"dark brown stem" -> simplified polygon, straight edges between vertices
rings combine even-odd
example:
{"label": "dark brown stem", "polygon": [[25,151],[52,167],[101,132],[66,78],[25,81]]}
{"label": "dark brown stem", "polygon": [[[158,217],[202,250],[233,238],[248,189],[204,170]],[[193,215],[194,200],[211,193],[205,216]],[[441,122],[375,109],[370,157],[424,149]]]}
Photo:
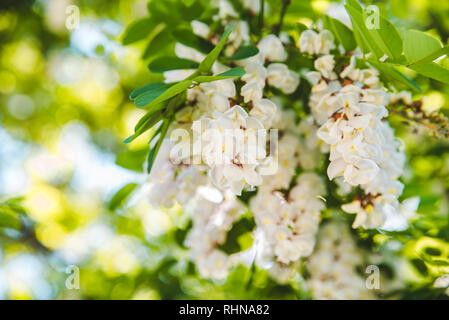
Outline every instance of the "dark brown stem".
{"label": "dark brown stem", "polygon": [[259,34],[262,35],[262,31],[264,24],[264,0],[260,0],[260,4],[259,21]]}
{"label": "dark brown stem", "polygon": [[277,26],[275,34],[276,34],[278,37],[282,29],[284,18],[285,15],[289,5],[290,5],[291,1],[292,0],[283,0],[282,5],[280,16],[280,21],[278,25]]}

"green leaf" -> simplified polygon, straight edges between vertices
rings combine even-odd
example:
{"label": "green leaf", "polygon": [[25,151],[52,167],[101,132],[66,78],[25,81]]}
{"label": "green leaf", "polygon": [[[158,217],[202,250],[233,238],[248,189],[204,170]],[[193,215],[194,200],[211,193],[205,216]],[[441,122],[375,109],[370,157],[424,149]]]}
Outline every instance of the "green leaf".
{"label": "green leaf", "polygon": [[190,219],[186,227],[182,229],[176,229],[174,233],[174,236],[176,241],[178,245],[184,248],[186,248],[184,245],[185,240],[188,234],[192,228],[193,226],[193,224],[191,220]]}
{"label": "green leaf", "polygon": [[385,76],[391,80],[396,81],[402,84],[408,88],[418,92],[421,92],[421,88],[412,80],[395,68],[392,64],[388,63],[381,63],[372,59],[368,59],[369,63],[379,70],[381,74]]}
{"label": "green leaf", "polygon": [[420,74],[430,78],[433,79],[440,81],[446,84],[449,84],[449,69],[446,68],[436,63],[432,62],[430,63],[421,64],[417,64],[410,66],[409,67],[409,68],[419,73]]}
{"label": "green leaf", "polygon": [[433,259],[435,260],[425,261],[435,266],[445,266],[443,267],[449,266],[449,261],[447,260],[437,259]]}
{"label": "green leaf", "polygon": [[441,57],[441,56],[449,54],[449,46],[446,46],[433,52],[429,54],[422,58],[418,59],[408,62],[408,65],[421,64],[433,62],[436,59]]}
{"label": "green leaf", "polygon": [[138,96],[148,91],[151,91],[155,89],[160,88],[167,84],[161,83],[151,83],[134,90],[131,92],[129,97],[132,101],[133,100]]}
{"label": "green leaf", "polygon": [[192,1],[192,4],[180,3],[181,7],[182,17],[185,20],[190,21],[196,19],[201,16],[205,9],[204,5],[199,1],[194,0],[196,1]]}
{"label": "green leaf", "polygon": [[167,0],[162,1],[158,0],[153,0],[148,3],[147,7],[150,14],[153,18],[159,22],[164,22],[164,23],[173,21],[177,21],[181,19],[183,15],[179,11],[178,5],[179,1]]}
{"label": "green leaf", "polygon": [[135,128],[135,133],[126,139],[125,138],[124,144],[129,143],[131,142],[155,125],[158,122],[162,119],[162,111],[160,110],[155,110],[153,109],[148,112],[140,119]]}
{"label": "green leaf", "polygon": [[135,99],[135,105],[140,108],[144,107],[148,104],[154,101],[165,92],[170,88],[167,86],[159,86],[161,87],[156,87],[148,91],[146,91],[138,95]]}
{"label": "green leaf", "polygon": [[363,10],[357,1],[347,1],[345,7],[351,19],[354,31],[354,34],[356,41],[364,53],[372,52],[378,59],[382,57],[386,54],[391,58],[395,60],[400,59],[402,52],[402,39],[393,24],[383,17],[379,17],[379,28],[367,29]]}
{"label": "green leaf", "polygon": [[410,261],[412,265],[419,273],[423,275],[427,275],[428,273],[428,269],[425,263],[421,260],[417,258],[411,260]]}
{"label": "green leaf", "polygon": [[147,154],[148,154],[148,149],[147,147],[136,150],[128,150],[122,153],[118,154],[115,163],[120,166],[126,169],[132,170],[138,172],[143,172],[143,163],[145,162]]}
{"label": "green leaf", "polygon": [[15,197],[9,199],[5,202],[2,204],[0,204],[0,207],[7,207],[17,214],[26,214],[26,210],[22,207],[21,203],[24,201],[24,197]]}
{"label": "green leaf", "polygon": [[138,96],[135,100],[136,106],[141,108],[146,107],[150,108],[157,104],[165,101],[186,90],[193,84],[193,80],[187,79],[176,83],[167,88],[163,87],[158,89],[155,89],[149,92],[146,92]]}
{"label": "green leaf", "polygon": [[113,211],[120,207],[124,205],[125,200],[128,198],[138,185],[139,184],[133,183],[129,183],[120,189],[112,198],[109,202],[108,206],[109,210]]}
{"label": "green leaf", "polygon": [[220,80],[227,79],[235,77],[239,77],[245,74],[245,70],[241,68],[232,68],[232,69],[214,76],[198,76],[193,79],[195,81],[199,83],[215,81]]}
{"label": "green leaf", "polygon": [[127,27],[123,35],[122,40],[123,45],[128,45],[143,39],[149,35],[153,30],[157,24],[150,18],[143,18],[132,23]]}
{"label": "green leaf", "polygon": [[142,56],[143,60],[149,58],[157,54],[163,50],[171,44],[173,39],[171,29],[162,24],[158,26],[158,29],[148,43],[146,47]]}
{"label": "green leaf", "polygon": [[208,21],[212,22],[214,16],[216,16],[219,12],[219,8],[209,7],[207,7],[201,14],[198,19],[199,21],[203,21],[204,22]]}
{"label": "green leaf", "polygon": [[395,26],[388,20],[381,16],[379,19],[379,28],[367,29],[374,40],[383,53],[387,55],[394,61],[400,60],[402,53],[403,49],[403,45],[401,37]]}
{"label": "green leaf", "polygon": [[162,143],[168,130],[168,129],[170,122],[168,119],[165,119],[163,123],[159,129],[155,134],[150,141],[150,142],[158,136],[158,140],[155,145],[155,146],[151,148],[148,158],[147,173],[150,174],[155,159]]}
{"label": "green leaf", "polygon": [[203,53],[207,53],[213,50],[213,45],[208,41],[194,34],[191,28],[184,27],[173,31],[173,36],[176,40],[178,42],[187,46],[195,49]]}
{"label": "green leaf", "polygon": [[362,52],[367,53],[371,51],[370,43],[367,37],[368,32],[365,26],[363,18],[362,9],[360,5],[359,5],[357,1],[347,1],[345,5],[344,5],[347,12],[350,17],[353,28],[354,36],[357,43],[360,48],[361,48]]}
{"label": "green leaf", "polygon": [[255,46],[248,45],[250,46],[243,46],[238,49],[231,57],[227,58],[227,59],[231,61],[245,59],[256,55],[259,53],[259,49]]}
{"label": "green leaf", "polygon": [[332,31],[336,38],[339,43],[342,44],[346,51],[353,51],[357,45],[353,33],[348,27],[338,20],[328,16],[324,14],[323,19],[324,27]]}
{"label": "green leaf", "polygon": [[160,120],[155,120],[162,117],[162,110],[160,109],[157,110],[151,109],[139,120],[134,129],[135,131],[136,132],[140,130],[145,127],[148,123],[149,122],[154,122],[154,124],[158,122]]}
{"label": "green leaf", "polygon": [[245,7],[243,5],[241,0],[228,0],[235,12],[243,12],[245,11]]}
{"label": "green leaf", "polygon": [[348,5],[356,9],[361,12],[363,9],[359,2],[356,0],[346,0],[346,5]]}
{"label": "green leaf", "polygon": [[408,62],[411,62],[425,58],[436,51],[442,48],[440,41],[434,37],[424,32],[416,30],[409,30],[405,33],[404,40],[404,54]]}
{"label": "green leaf", "polygon": [[218,248],[226,253],[231,254],[243,251],[239,242],[239,238],[247,233],[251,232],[253,230],[255,223],[253,217],[244,217],[236,223],[234,223],[230,231],[228,232],[225,243],[218,246]]}
{"label": "green leaf", "polygon": [[424,250],[425,254],[433,256],[440,256],[442,252],[439,248],[433,247],[428,247],[424,248]]}
{"label": "green leaf", "polygon": [[172,70],[191,69],[196,69],[200,65],[196,62],[191,60],[175,57],[160,57],[152,61],[148,66],[149,70],[154,73],[162,73],[166,71]]}
{"label": "green leaf", "polygon": [[14,230],[20,230],[22,224],[19,216],[17,212],[6,206],[2,206],[4,207],[0,207],[0,227],[16,229]]}
{"label": "green leaf", "polygon": [[300,22],[297,22],[296,25],[296,27],[299,32],[300,35],[303,31],[310,29],[306,26],[306,25]]}
{"label": "green leaf", "polygon": [[213,64],[217,59],[219,55],[223,48],[226,41],[233,29],[233,25],[229,25],[225,30],[219,42],[212,51],[210,51],[200,64],[198,68],[198,72],[203,73],[211,72],[210,71],[211,69]]}

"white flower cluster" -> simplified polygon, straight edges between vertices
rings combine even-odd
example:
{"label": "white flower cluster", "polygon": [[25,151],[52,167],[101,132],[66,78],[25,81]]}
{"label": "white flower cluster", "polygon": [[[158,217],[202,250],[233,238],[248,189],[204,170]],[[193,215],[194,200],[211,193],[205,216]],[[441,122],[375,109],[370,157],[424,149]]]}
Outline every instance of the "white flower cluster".
{"label": "white flower cluster", "polygon": [[335,48],[334,42],[334,38],[331,32],[327,30],[323,30],[318,33],[312,30],[307,30],[302,32],[300,36],[298,45],[301,51],[302,52],[307,53],[311,55],[328,54],[330,50]]}
{"label": "white flower cluster", "polygon": [[264,181],[263,185],[260,187],[267,190],[288,189],[296,168],[299,162],[298,149],[300,145],[300,142],[298,138],[291,134],[286,134],[280,138],[273,154],[266,158],[264,163],[264,167],[269,173]]}
{"label": "white flower cluster", "polygon": [[289,70],[287,66],[283,63],[287,58],[287,53],[280,39],[274,35],[270,34],[261,39],[258,45],[259,53],[255,56],[238,62],[238,65],[244,68],[247,73],[241,78],[245,83],[241,93],[244,98],[244,102],[257,101],[263,98],[263,90],[266,84],[276,88],[287,94],[293,93],[297,88],[299,84],[299,76],[296,72]]}
{"label": "white flower cluster", "polygon": [[[313,85],[309,105],[316,122],[321,126],[317,133],[318,137],[330,146],[330,164],[327,171],[330,180],[342,176],[343,183],[352,186],[359,186],[365,191],[366,197],[342,206],[343,211],[357,214],[353,227],[375,228],[383,225],[387,216],[393,214],[397,214],[400,210],[398,199],[402,192],[403,184],[397,179],[402,175],[405,161],[405,155],[400,142],[395,138],[393,130],[384,119],[388,114],[386,107],[389,102],[389,95],[381,86],[378,77],[378,71],[372,68],[360,69],[356,68],[356,55],[351,56],[350,63],[338,76],[335,70],[334,56],[328,54],[328,50],[322,50],[322,42],[305,41],[312,36],[309,31],[305,31],[306,35],[301,35],[300,50],[307,52],[324,53],[315,60],[315,71],[309,72],[306,76]],[[327,47],[333,48],[329,41]],[[301,46],[301,42],[309,45]]]}
{"label": "white flower cluster", "polygon": [[312,115],[300,121],[298,128],[298,133],[303,137],[300,141],[300,148],[301,152],[297,154],[301,167],[308,170],[315,168],[319,162],[322,153],[325,153],[329,151],[329,146],[317,137],[317,131],[319,127],[315,124]]}
{"label": "white flower cluster", "polygon": [[[299,148],[316,147],[309,141],[300,139],[301,133],[295,121],[293,112],[281,111],[277,97],[266,98],[265,91],[268,85],[286,94],[294,93],[299,84],[299,75],[282,63],[287,60],[287,53],[281,40],[274,35],[268,35],[258,43],[259,53],[248,59],[236,61],[237,65],[245,69],[246,73],[241,79],[244,83],[238,91],[235,79],[223,80],[205,83],[188,90],[187,99],[188,105],[176,114],[175,122],[171,126],[171,130],[179,128],[188,130],[193,136],[193,142],[188,142],[189,146],[183,145],[183,149],[194,149],[180,157],[173,150],[173,142],[163,141],[150,176],[150,202],[155,205],[171,206],[176,202],[180,203],[192,217],[194,227],[189,233],[185,243],[202,277],[220,280],[226,278],[229,268],[243,259],[242,255],[228,255],[218,248],[226,239],[227,233],[235,222],[246,209],[236,198],[245,187],[265,186],[265,190],[288,189],[300,161]],[[289,217],[283,216],[279,234],[285,231],[286,241],[277,243],[271,240],[269,247],[278,258],[276,265],[296,260],[311,253],[323,203],[315,197],[324,193],[322,184],[316,182],[317,176],[313,174],[304,174],[298,178],[296,185],[289,193],[296,198],[294,202],[287,204]],[[225,47],[225,55],[231,55],[241,46],[249,43],[249,28],[246,22],[237,20],[238,15],[227,1],[219,0],[219,12],[216,18],[225,23],[234,23],[234,28]],[[202,171],[207,171],[210,179],[224,197],[222,201],[212,201],[199,192],[208,184]],[[177,42],[175,49],[176,56],[199,62],[204,58],[204,54]],[[285,131],[275,152],[267,153],[267,129],[280,128]],[[203,22],[194,21],[190,24],[195,34],[213,42],[218,39]],[[175,70],[163,73],[166,82],[179,81],[192,74],[195,70]],[[217,62],[212,67],[213,74],[222,73],[230,68]],[[263,182],[262,175],[268,174],[270,178]],[[278,199],[272,205],[282,206]],[[310,160],[307,168],[314,167]],[[260,191],[258,198],[262,197],[264,191]],[[278,214],[275,207],[272,214]],[[251,7],[255,3],[247,3]]]}
{"label": "white flower cluster", "polygon": [[161,145],[158,155],[155,160],[151,173],[148,178],[149,182],[146,186],[146,194],[148,194],[148,200],[153,206],[158,207],[160,206],[169,207],[173,206],[176,202],[184,206],[195,194],[197,186],[207,183],[206,176],[195,166],[180,164],[176,164],[170,153],[173,147],[173,142],[165,138]]}
{"label": "white flower cluster", "polygon": [[262,178],[256,170],[258,165],[266,156],[266,131],[261,122],[254,117],[248,115],[246,111],[241,107],[236,105],[224,113],[214,112],[211,117],[205,117],[195,121],[192,126],[194,133],[198,135],[198,140],[194,142],[200,145],[195,156],[199,156],[206,165],[210,168],[209,175],[216,186],[223,190],[230,189],[236,194],[240,195],[243,188],[246,184],[253,186],[259,186],[262,182]]}
{"label": "white flower cluster", "polygon": [[307,267],[310,273],[310,277],[307,281],[307,285],[311,291],[313,298],[320,300],[337,300],[360,299],[374,299],[375,297],[365,284],[365,279],[356,273],[355,268],[363,263],[363,257],[345,226],[337,222],[326,223],[320,230],[315,252],[308,258]]}
{"label": "white flower cluster", "polygon": [[[226,278],[230,268],[238,262],[237,256],[230,256],[217,248],[217,246],[224,243],[228,232],[231,228],[234,222],[246,211],[245,207],[241,204],[231,192],[227,192],[222,200],[213,202],[199,192],[198,193],[187,211],[192,216],[193,226],[186,239],[185,244],[190,250],[190,254],[196,265],[201,276],[205,278],[210,278],[216,280],[222,280]],[[216,189],[215,193],[220,193]]]}
{"label": "white flower cluster", "polygon": [[392,104],[396,103],[400,101],[407,105],[413,104],[412,103],[413,101],[411,92],[407,91],[399,91],[401,92],[394,93],[390,93],[390,104]]}
{"label": "white flower cluster", "polygon": [[263,186],[259,190],[257,194],[251,201],[251,210],[255,217],[257,225],[262,231],[266,244],[263,254],[266,258],[285,264],[297,261],[299,258],[307,256],[312,253],[315,242],[315,233],[317,232],[320,219],[320,211],[324,209],[324,202],[319,197],[325,194],[325,187],[319,176],[314,173],[304,173],[299,175],[296,181],[296,185],[290,190],[287,196],[282,193]]}
{"label": "white flower cluster", "polygon": [[[233,80],[222,80],[209,83],[204,83],[188,92],[188,99],[194,107],[184,109],[183,114],[189,113],[190,118],[193,122],[192,127],[194,135],[194,148],[193,157],[200,160],[208,166],[208,173],[214,184],[222,190],[230,189],[239,196],[245,187],[253,187],[261,185],[263,180],[258,168],[266,158],[267,131],[279,120],[280,108],[271,100],[264,97],[264,89],[266,84],[274,87],[287,94],[295,91],[299,84],[299,75],[280,62],[287,60],[287,54],[280,39],[273,35],[268,35],[258,43],[259,52],[256,56],[236,62],[239,66],[245,69],[246,73],[241,79],[245,82],[238,94]],[[236,28],[230,35],[231,47],[247,42],[249,37],[247,28]],[[178,56],[198,61],[203,57],[193,49],[177,44],[176,51]],[[208,27],[200,22],[194,21],[192,25],[194,32],[200,36],[205,36],[209,34]],[[178,75],[170,70],[167,81],[178,80],[187,74],[182,70]],[[229,69],[217,62],[213,66],[214,73],[219,73]],[[230,12],[225,10],[227,17]],[[222,4],[224,9],[226,5]]]}

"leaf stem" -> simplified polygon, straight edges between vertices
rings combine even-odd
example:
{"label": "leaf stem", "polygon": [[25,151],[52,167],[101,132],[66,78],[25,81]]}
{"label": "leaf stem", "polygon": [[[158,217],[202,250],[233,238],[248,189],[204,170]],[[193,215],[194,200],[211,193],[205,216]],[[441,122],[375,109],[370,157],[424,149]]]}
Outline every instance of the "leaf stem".
{"label": "leaf stem", "polygon": [[259,34],[262,35],[262,31],[264,24],[264,0],[260,0],[260,4],[259,21]]}
{"label": "leaf stem", "polygon": [[281,32],[284,20],[284,17],[289,6],[291,2],[291,0],[283,0],[282,5],[280,16],[280,20],[278,25],[277,26],[275,34],[278,36],[279,36],[280,32]]}

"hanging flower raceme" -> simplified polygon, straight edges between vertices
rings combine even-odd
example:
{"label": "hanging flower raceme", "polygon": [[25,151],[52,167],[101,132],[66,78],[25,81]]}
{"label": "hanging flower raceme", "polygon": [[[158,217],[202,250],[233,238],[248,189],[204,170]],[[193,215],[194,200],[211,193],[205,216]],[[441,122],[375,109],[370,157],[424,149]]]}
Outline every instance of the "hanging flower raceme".
{"label": "hanging flower raceme", "polygon": [[266,131],[261,122],[254,117],[248,115],[246,111],[241,107],[236,105],[224,113],[214,112],[211,117],[205,117],[195,121],[192,126],[193,130],[199,136],[198,141],[193,142],[200,145],[198,152],[202,160],[210,169],[209,174],[214,184],[222,189],[230,189],[236,194],[240,195],[243,188],[247,183],[250,186],[259,186],[262,182],[262,178],[256,169],[259,164],[266,156],[265,150],[266,146]]}
{"label": "hanging flower raceme", "polygon": [[[315,120],[320,126],[316,135],[330,147],[329,164],[327,173],[330,180],[341,177],[339,184],[362,188],[365,194],[350,204],[342,205],[343,210],[357,215],[353,227],[375,228],[383,226],[387,216],[398,214],[400,210],[399,197],[402,193],[403,185],[398,179],[403,174],[405,159],[404,151],[400,141],[395,138],[393,130],[386,120],[388,113],[389,95],[379,80],[377,70],[369,66],[363,70],[356,67],[357,52],[351,55],[349,64],[338,74],[335,65],[335,60],[328,50],[321,50],[323,41],[316,43],[310,40],[314,37],[318,37],[315,32],[308,30],[301,35],[299,45],[302,52],[317,55],[314,64],[316,71],[311,71],[305,75],[313,85],[309,105]],[[326,47],[333,48],[332,37],[327,37]]]}
{"label": "hanging flower raceme", "polygon": [[149,201],[153,206],[158,207],[162,206],[167,207],[173,206],[176,202],[182,205],[186,205],[195,194],[198,186],[203,185],[207,183],[206,178],[200,168],[190,165],[176,163],[178,161],[171,154],[174,143],[168,139],[165,139],[161,146],[159,153],[154,165],[154,168],[148,178],[149,182],[146,186],[146,193]]}
{"label": "hanging flower raceme", "polygon": [[[189,110],[191,114],[193,137],[193,156],[208,167],[208,174],[212,182],[223,191],[229,189],[239,196],[243,189],[256,187],[262,184],[263,178],[263,170],[257,170],[267,157],[267,139],[268,131],[279,118],[281,112],[279,106],[271,99],[265,98],[265,88],[267,84],[287,94],[294,92],[299,84],[299,75],[280,62],[287,59],[287,54],[280,39],[274,35],[268,35],[258,43],[259,53],[253,57],[235,62],[247,72],[240,78],[244,83],[238,91],[233,80],[221,80],[210,83],[204,83],[195,88],[188,90],[188,100],[192,106]],[[176,52],[179,57],[197,61],[201,60],[201,54],[192,49],[177,44]],[[231,44],[241,37],[240,43],[246,43],[248,29],[235,29],[230,36]],[[200,36],[205,36],[207,26],[195,21],[193,30]],[[219,73],[230,69],[219,63],[215,63],[213,67],[214,72]],[[182,70],[176,77],[171,70],[167,81],[183,78],[185,75]]]}
{"label": "hanging flower raceme", "polygon": [[296,180],[295,186],[286,194],[272,189],[268,186],[259,188],[258,194],[252,199],[250,208],[256,218],[257,226],[262,230],[264,238],[268,248],[264,248],[264,256],[271,259],[274,255],[274,260],[284,264],[288,264],[292,262],[296,262],[299,258],[308,256],[312,253],[315,242],[315,233],[317,232],[320,219],[320,211],[324,209],[324,202],[319,198],[325,194],[324,186],[319,176],[313,173],[303,173]]}
{"label": "hanging flower raceme", "polygon": [[[193,226],[186,239],[185,244],[190,250],[190,255],[195,262],[201,276],[217,280],[222,280],[226,278],[230,268],[239,262],[238,255],[227,255],[223,251],[219,250],[218,246],[223,244],[227,238],[227,233],[231,228],[234,222],[239,219],[241,215],[245,213],[245,208],[230,191],[225,193],[221,199],[211,199],[207,197],[207,191],[212,192],[211,189],[203,189],[203,192],[198,192],[188,207],[186,212],[192,216]],[[219,191],[215,190],[216,194]]]}
{"label": "hanging flower raceme", "polygon": [[373,299],[374,299],[373,291],[368,289],[363,278],[356,272],[356,266],[363,266],[363,255],[361,250],[356,247],[355,243],[344,224],[337,222],[326,223],[320,230],[317,247],[314,253],[307,261],[307,267],[310,273],[310,277],[307,281],[308,286],[315,299],[322,300]]}

